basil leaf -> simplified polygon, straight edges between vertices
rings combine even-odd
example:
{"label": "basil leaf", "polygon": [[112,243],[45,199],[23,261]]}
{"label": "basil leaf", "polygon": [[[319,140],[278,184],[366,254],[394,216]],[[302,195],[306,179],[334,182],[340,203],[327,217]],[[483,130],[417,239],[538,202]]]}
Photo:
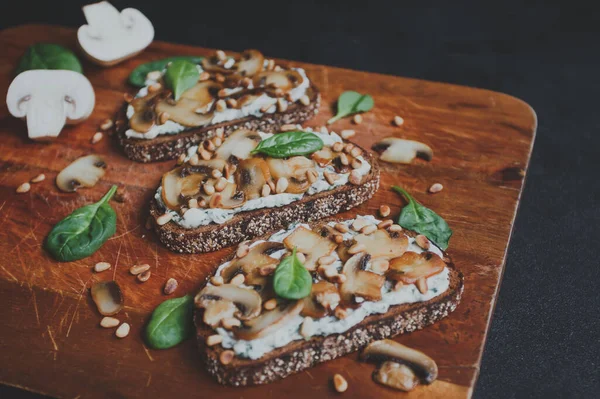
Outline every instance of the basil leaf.
{"label": "basil leaf", "polygon": [[108,202],[116,191],[117,186],[113,186],[98,202],[77,209],[67,217],[54,226],[46,239],[45,248],[55,258],[60,261],[72,261],[84,258],[91,255],[99,249],[109,237],[116,232],[116,214]]}
{"label": "basil leaf", "polygon": [[397,186],[393,186],[392,189],[401,194],[407,199],[408,203],[402,210],[398,222],[402,227],[412,230],[424,235],[443,250],[447,249],[450,238],[453,233],[445,220],[430,209],[418,203],[403,189]]}
{"label": "basil leaf", "polygon": [[292,254],[282,260],[276,269],[274,274],[273,283],[275,293],[282,298],[291,299],[300,299],[306,297],[310,294],[312,287],[312,277],[308,271],[297,258],[296,253],[296,248],[294,248]]}
{"label": "basil leaf", "polygon": [[195,64],[199,64],[204,57],[188,56],[176,56],[167,58],[142,64],[137,67],[130,73],[129,78],[129,83],[135,86],[144,88],[148,73],[155,71],[161,71],[165,69],[169,63],[184,60]]}
{"label": "basil leaf", "polygon": [[251,153],[259,152],[274,158],[283,158],[300,155],[306,155],[311,154],[321,149],[325,143],[316,135],[312,133],[299,131],[289,131],[291,132],[279,133],[274,135],[260,142],[256,148]]}
{"label": "basil leaf", "polygon": [[165,349],[173,347],[189,337],[193,331],[193,298],[189,294],[183,297],[167,300],[161,303],[153,312],[149,322],[145,330],[145,338],[148,345],[155,349]]}
{"label": "basil leaf", "polygon": [[354,91],[346,91],[340,95],[337,103],[338,111],[336,116],[327,121],[328,125],[346,116],[357,113],[371,110],[374,105],[374,99],[369,95],[364,95]]}
{"label": "basil leaf", "polygon": [[47,43],[37,43],[30,46],[19,60],[16,71],[16,75],[28,70],[69,70],[81,73],[83,72],[81,64],[75,54],[70,50],[60,45]]}
{"label": "basil leaf", "polygon": [[192,87],[198,82],[199,76],[199,72],[195,64],[185,60],[178,60],[172,62],[167,68],[164,78],[166,84],[173,92],[176,102],[186,90]]}

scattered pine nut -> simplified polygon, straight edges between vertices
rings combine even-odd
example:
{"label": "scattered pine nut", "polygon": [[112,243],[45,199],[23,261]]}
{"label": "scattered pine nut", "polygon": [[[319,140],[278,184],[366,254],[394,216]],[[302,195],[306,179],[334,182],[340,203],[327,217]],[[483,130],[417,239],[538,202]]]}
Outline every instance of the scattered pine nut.
{"label": "scattered pine nut", "polygon": [[217,50],[215,54],[218,60],[222,61],[225,60],[226,56],[225,52],[221,50]]}
{"label": "scattered pine nut", "polygon": [[215,74],[215,80],[220,83],[223,83],[225,80],[225,76],[222,74],[219,73]]}
{"label": "scattered pine nut", "polygon": [[343,151],[347,153],[350,153],[354,148],[355,147],[354,144],[351,143],[347,143],[344,147]]}
{"label": "scattered pine nut", "polygon": [[358,125],[362,123],[363,120],[362,115],[358,114],[355,114],[353,118],[353,122]]}
{"label": "scattered pine nut", "polygon": [[443,190],[443,185],[439,183],[435,183],[429,188],[429,192],[433,194],[436,193],[437,193]]}
{"label": "scattered pine nut", "polygon": [[325,180],[331,185],[333,185],[339,178],[339,176],[335,173],[334,173],[326,171],[324,173]]}
{"label": "scattered pine nut", "polygon": [[178,285],[178,284],[177,280],[173,278],[169,278],[165,284],[163,291],[165,295],[171,295],[177,289]]}
{"label": "scattered pine nut", "polygon": [[340,162],[343,165],[349,165],[350,162],[348,157],[345,153],[341,153],[339,156]]}
{"label": "scattered pine nut", "polygon": [[356,244],[355,244],[348,249],[348,253],[352,255],[362,252],[366,250],[366,246],[364,244],[358,243]]}
{"label": "scattered pine nut", "polygon": [[314,333],[315,330],[314,321],[311,317],[305,317],[300,329],[300,335],[306,339],[310,338]]}
{"label": "scattered pine nut", "polygon": [[157,218],[156,221],[159,226],[165,225],[167,223],[172,220],[173,215],[170,213],[165,213]]}
{"label": "scattered pine nut", "polygon": [[129,93],[124,93],[123,97],[126,102],[129,103],[132,101],[133,101],[134,97]]}
{"label": "scattered pine nut", "polygon": [[399,116],[395,116],[393,120],[394,125],[398,126],[402,126],[404,124],[404,120],[403,118]]}
{"label": "scattered pine nut", "polygon": [[155,93],[159,91],[162,87],[163,86],[159,83],[154,83],[148,86],[148,93]]}
{"label": "scattered pine nut", "polygon": [[308,106],[310,103],[310,99],[307,95],[303,95],[299,100],[302,105]]}
{"label": "scattered pine nut", "polygon": [[226,100],[226,105],[230,108],[236,108],[238,105],[238,103],[236,99],[231,98]]}
{"label": "scattered pine nut", "polygon": [[362,218],[358,219],[355,219],[352,224],[351,227],[354,231],[359,231],[365,226],[369,223]]}
{"label": "scattered pine nut", "polygon": [[297,130],[296,125],[292,124],[285,124],[280,127],[280,131],[283,132]]}
{"label": "scattered pine nut", "polygon": [[392,226],[393,225],[393,221],[390,219],[386,219],[388,220],[381,221],[377,226],[378,229],[386,229]]}
{"label": "scattered pine nut", "polygon": [[138,275],[147,271],[150,269],[150,265],[148,264],[142,264],[140,265],[136,265],[132,266],[129,270],[130,274],[134,275]]}
{"label": "scattered pine nut", "polygon": [[277,300],[273,298],[274,299],[270,299],[263,304],[264,309],[269,310],[274,310],[277,305]]}
{"label": "scattered pine nut", "polygon": [[148,281],[151,275],[151,271],[149,270],[146,271],[141,273],[137,275],[137,277],[138,281],[143,282],[144,282]]}
{"label": "scattered pine nut", "polygon": [[110,317],[106,316],[108,317],[103,317],[101,321],[100,322],[101,327],[106,328],[112,328],[117,327],[120,323],[121,322],[117,319],[113,317]]}
{"label": "scattered pine nut", "polygon": [[218,334],[215,334],[208,337],[207,337],[206,341],[206,345],[210,347],[210,346],[214,346],[222,343],[223,339],[223,337],[222,336]]}
{"label": "scattered pine nut", "polygon": [[212,285],[218,286],[223,285],[224,281],[222,277],[223,276],[213,276],[210,281]]}
{"label": "scattered pine nut", "polygon": [[122,323],[117,329],[115,333],[115,335],[119,338],[124,338],[129,334],[130,330],[130,325],[127,323]]}
{"label": "scattered pine nut", "polygon": [[391,232],[399,232],[403,230],[401,226],[397,224],[393,224],[387,229]]}
{"label": "scattered pine nut", "polygon": [[236,250],[236,255],[238,258],[242,258],[248,254],[249,252],[249,248],[248,244],[244,243],[243,243],[239,245],[237,251]]}
{"label": "scattered pine nut", "polygon": [[387,217],[390,215],[391,211],[390,207],[386,205],[381,205],[379,209],[379,212],[382,217]]}
{"label": "scattered pine nut", "polygon": [[244,283],[245,281],[245,276],[242,274],[237,274],[237,275],[233,277],[230,281],[231,284],[238,286]]}
{"label": "scattered pine nut", "polygon": [[146,76],[148,80],[152,80],[156,81],[156,80],[160,79],[161,75],[161,72],[159,71],[152,71],[148,73],[147,76]]}
{"label": "scattered pine nut", "polygon": [[319,130],[321,132],[319,133],[325,134],[329,134],[329,132],[326,126],[321,126]]}
{"label": "scattered pine nut", "polygon": [[29,191],[30,191],[31,186],[30,183],[26,182],[24,183],[22,183],[16,190],[17,193],[25,193]]}
{"label": "scattered pine nut", "polygon": [[198,153],[203,160],[210,160],[212,156],[211,152],[208,151],[201,147],[200,147],[198,151]]}
{"label": "scattered pine nut", "polygon": [[358,147],[355,146],[350,152],[350,155],[356,158],[357,157],[361,155],[362,155],[362,150]]}
{"label": "scattered pine nut", "polygon": [[107,262],[97,262],[94,267],[94,271],[97,273],[107,270],[111,268],[111,264]]}
{"label": "scattered pine nut", "polygon": [[361,168],[362,164],[362,162],[361,161],[357,159],[353,159],[351,163],[351,165],[353,169],[357,169]]}
{"label": "scattered pine nut", "polygon": [[333,144],[332,149],[335,152],[339,152],[343,151],[344,145],[344,144],[340,142],[337,142]]}
{"label": "scattered pine nut", "polygon": [[342,393],[346,391],[348,387],[348,383],[346,379],[341,375],[339,374],[335,374],[333,378],[333,382],[335,390],[340,393]]}
{"label": "scattered pine nut", "polygon": [[220,354],[219,359],[220,363],[224,365],[228,365],[232,361],[235,356],[235,353],[231,350],[225,350]]}
{"label": "scattered pine nut", "polygon": [[361,229],[361,233],[367,235],[371,234],[377,230],[377,226],[371,224],[366,226]]}
{"label": "scattered pine nut", "polygon": [[289,182],[287,178],[283,177],[282,177],[277,180],[276,189],[275,188],[276,193],[284,193],[287,189],[289,185]]}
{"label": "scattered pine nut", "polygon": [[430,242],[428,238],[424,235],[423,235],[420,234],[415,237],[415,241],[418,246],[425,250],[428,250],[430,247]]}
{"label": "scattered pine nut", "polygon": [[103,133],[101,132],[96,132],[93,136],[90,143],[95,144],[99,142],[103,139]]}
{"label": "scattered pine nut", "polygon": [[337,284],[341,284],[345,283],[347,278],[346,277],[344,274],[340,274],[338,273],[331,277],[331,280],[332,282]]}
{"label": "scattered pine nut", "polygon": [[224,111],[227,107],[227,105],[225,101],[221,99],[217,101],[215,107],[216,107],[216,111],[220,112]]}
{"label": "scattered pine nut", "polygon": [[241,321],[239,319],[232,317],[228,318],[226,318],[221,321],[222,325],[225,329],[230,330],[241,325]]}
{"label": "scattered pine nut", "polygon": [[337,233],[334,237],[334,242],[338,244],[342,243],[343,241],[344,240],[342,235],[338,234]]}
{"label": "scattered pine nut", "polygon": [[36,183],[44,181],[46,177],[45,174],[40,174],[31,179],[31,183]]}
{"label": "scattered pine nut", "polygon": [[207,72],[205,71],[201,73],[199,77],[199,81],[205,81],[209,79],[210,79],[210,74]]}
{"label": "scattered pine nut", "polygon": [[316,170],[312,169],[306,172],[307,178],[308,181],[312,184],[317,181],[318,177],[318,173]]}
{"label": "scattered pine nut", "polygon": [[269,185],[268,184],[264,184],[261,190],[261,195],[262,197],[266,197],[270,195],[271,193],[271,189]]}
{"label": "scattered pine nut", "polygon": [[195,198],[191,198],[188,202],[188,207],[191,209],[198,208],[198,200]]}
{"label": "scattered pine nut", "polygon": [[356,131],[351,129],[346,129],[348,130],[342,130],[341,133],[341,137],[346,140],[356,135]]}
{"label": "scattered pine nut", "polygon": [[186,155],[187,154],[183,153],[178,157],[177,164],[179,165],[183,164],[185,161]]}
{"label": "scattered pine nut", "polygon": [[202,186],[204,191],[207,195],[211,195],[215,193],[215,191],[216,191],[214,186],[210,184],[206,183]]}
{"label": "scattered pine nut", "polygon": [[273,59],[269,59],[267,63],[267,70],[271,71],[272,70],[274,69],[275,65],[275,61]]}
{"label": "scattered pine nut", "polygon": [[113,121],[110,119],[106,119],[105,122],[104,120],[100,126],[100,129],[104,131],[106,131],[113,127]]}
{"label": "scattered pine nut", "polygon": [[339,319],[341,320],[346,318],[348,315],[348,314],[347,310],[339,306],[335,308],[334,312],[334,316]]}
{"label": "scattered pine nut", "polygon": [[337,223],[333,228],[342,233],[346,233],[349,232],[349,227],[346,225],[342,223]]}
{"label": "scattered pine nut", "polygon": [[215,151],[216,147],[212,141],[208,140],[207,139],[204,143],[204,145],[207,151]]}
{"label": "scattered pine nut", "polygon": [[350,174],[348,180],[351,184],[356,185],[360,185],[362,182],[362,175],[355,169],[350,172]]}
{"label": "scattered pine nut", "polygon": [[288,108],[287,100],[286,102],[283,98],[279,98],[277,101],[277,107],[279,112],[285,112]]}
{"label": "scattered pine nut", "polygon": [[214,187],[215,191],[220,192],[224,190],[228,183],[227,179],[223,178],[225,177],[220,177]]}

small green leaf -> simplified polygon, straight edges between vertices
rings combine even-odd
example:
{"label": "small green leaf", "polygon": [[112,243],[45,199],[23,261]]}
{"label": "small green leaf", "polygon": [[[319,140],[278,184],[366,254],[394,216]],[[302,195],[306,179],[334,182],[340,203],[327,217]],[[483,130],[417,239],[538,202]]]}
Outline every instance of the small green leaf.
{"label": "small green leaf", "polygon": [[274,273],[273,284],[275,293],[279,296],[286,299],[300,299],[309,295],[312,288],[312,280],[311,275],[298,259],[296,255],[296,248],[294,248],[292,254],[281,261]]}
{"label": "small green leaf", "polygon": [[19,60],[16,71],[16,75],[28,70],[69,70],[82,73],[82,67],[76,55],[70,50],[60,45],[48,43],[37,43],[30,46]]}
{"label": "small green leaf", "polygon": [[313,133],[298,131],[287,132],[276,134],[260,142],[256,148],[251,153],[259,152],[274,158],[284,158],[294,156],[311,154],[319,150],[323,147],[324,143],[318,136]]}
{"label": "small green leaf", "polygon": [[173,347],[189,337],[193,331],[193,298],[189,294],[183,297],[167,300],[161,303],[153,312],[149,322],[145,330],[145,336],[147,344],[154,349],[165,349]]}
{"label": "small green leaf", "polygon": [[338,109],[337,115],[329,120],[326,124],[330,124],[346,116],[361,112],[366,112],[372,109],[374,105],[374,99],[369,95],[364,95],[354,91],[346,91],[340,95],[337,105]]}
{"label": "small green leaf", "polygon": [[45,247],[58,261],[72,261],[84,258],[96,252],[104,243],[110,237],[116,232],[116,214],[108,202],[117,190],[117,186],[112,186],[100,201],[77,209],[67,217],[54,226],[46,239]]}
{"label": "small green leaf", "polygon": [[402,210],[398,222],[402,227],[412,230],[424,235],[443,250],[447,249],[450,238],[453,233],[445,220],[430,209],[418,203],[403,189],[397,186],[393,186],[392,189],[401,194],[407,199],[408,203]]}
{"label": "small green leaf", "polygon": [[204,57],[188,56],[176,56],[167,58],[142,64],[137,67],[130,73],[129,78],[129,83],[135,86],[144,88],[148,73],[155,71],[161,71],[167,68],[167,64],[177,61],[185,60],[194,64],[199,64]]}
{"label": "small green leaf", "polygon": [[166,84],[173,92],[176,102],[186,90],[194,86],[198,82],[199,76],[199,72],[195,64],[185,60],[178,60],[172,62],[167,68],[164,78]]}

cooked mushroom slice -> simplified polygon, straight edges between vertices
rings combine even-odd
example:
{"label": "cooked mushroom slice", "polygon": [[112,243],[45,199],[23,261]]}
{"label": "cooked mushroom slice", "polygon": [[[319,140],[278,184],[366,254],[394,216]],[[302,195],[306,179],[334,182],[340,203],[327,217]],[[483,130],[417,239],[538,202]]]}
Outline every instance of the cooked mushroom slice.
{"label": "cooked mushroom slice", "polygon": [[91,296],[98,309],[99,313],[105,316],[110,316],[119,312],[123,306],[123,297],[119,285],[114,281],[102,281],[94,284],[91,288]]}
{"label": "cooked mushroom slice", "polygon": [[238,309],[233,315],[241,320],[248,320],[260,314],[262,302],[261,298],[254,290],[230,284],[225,284],[220,286],[207,286],[196,296],[195,301],[196,305],[200,307],[210,306],[211,301],[228,301],[234,303]]}
{"label": "cooked mushroom slice", "polygon": [[240,97],[237,101],[237,108],[241,109],[241,108],[250,104],[259,98],[260,96],[248,94]]}
{"label": "cooked mushroom slice", "polygon": [[[209,177],[214,168],[207,165],[187,165],[173,169],[162,176],[162,190],[161,195],[164,203],[170,209],[176,210],[182,205],[185,198],[194,197],[199,195],[201,186]],[[215,162],[214,166],[218,169],[219,164]]]}
{"label": "cooked mushroom slice", "polygon": [[250,159],[242,160],[239,165],[235,174],[235,179],[239,190],[243,191],[247,199],[255,199],[261,197],[261,191],[264,184],[271,180],[271,175],[267,164],[263,158],[251,158]]}
{"label": "cooked mushroom slice", "polygon": [[373,375],[375,381],[383,385],[406,392],[411,391],[418,386],[419,380],[412,369],[409,366],[390,361],[385,361]]}
{"label": "cooked mushroom slice", "polygon": [[253,78],[254,87],[259,88],[264,87],[270,89],[280,89],[286,92],[300,85],[303,81],[303,77],[296,71],[290,70],[276,72],[274,71],[267,71],[259,73]]}
{"label": "cooked mushroom slice", "polygon": [[433,152],[431,148],[425,144],[416,141],[406,140],[394,137],[388,137],[373,145],[372,149],[380,154],[380,159],[387,162],[409,164],[416,158],[420,158],[427,161],[431,160],[433,156]]}
{"label": "cooked mushroom slice", "polygon": [[105,175],[106,164],[100,156],[96,155],[89,155],[77,159],[66,167],[57,175],[56,182],[57,185],[60,190],[66,192],[73,192],[82,187],[92,187]]}
{"label": "cooked mushroom slice", "polygon": [[247,321],[238,329],[234,330],[234,334],[237,338],[245,340],[253,340],[263,337],[280,328],[295,317],[300,314],[303,308],[303,301],[299,300],[294,302],[281,303],[273,310],[264,312],[259,316],[251,320]]}
{"label": "cooked mushroom slice", "polygon": [[391,233],[383,229],[379,229],[369,235],[361,234],[354,236],[356,243],[365,245],[366,249],[365,252],[369,254],[373,258],[382,258],[389,259],[403,255],[408,247],[408,238],[403,233]]}
{"label": "cooked mushroom slice", "polygon": [[350,258],[344,265],[342,272],[346,277],[346,281],[340,286],[341,299],[346,303],[352,303],[355,297],[360,297],[370,301],[376,301],[381,300],[381,288],[385,281],[385,277],[379,275],[365,270],[370,259],[370,255],[362,253],[358,253]]}
{"label": "cooked mushroom slice", "polygon": [[326,281],[320,281],[312,285],[312,289],[310,295],[303,299],[304,305],[301,315],[316,318],[320,318],[329,314],[332,309],[336,307],[340,300],[340,296],[335,285]]}
{"label": "cooked mushroom slice", "polygon": [[213,195],[214,200],[211,203],[212,208],[233,209],[243,205],[245,202],[245,194],[241,191],[237,191],[237,185],[233,183],[227,183],[224,189],[219,193]]}
{"label": "cooked mushroom slice", "polygon": [[166,113],[169,115],[169,119],[186,127],[198,127],[207,125],[212,121],[213,115],[212,113],[207,114],[197,113],[196,110],[198,109],[196,101],[184,98],[180,98],[178,102],[174,105],[164,101],[159,102],[156,106],[156,111],[159,115],[162,113]]}
{"label": "cooked mushroom slice", "polygon": [[244,51],[240,56],[240,57],[236,64],[236,74],[241,76],[245,76],[252,77],[257,73],[263,70],[264,64],[264,56],[260,51],[252,49]]}
{"label": "cooked mushroom slice", "polygon": [[239,159],[247,159],[250,157],[250,153],[258,144],[261,140],[260,135],[254,131],[243,129],[238,129],[228,136],[220,147],[215,152],[216,159],[229,160],[232,155]]}
{"label": "cooked mushroom slice", "polygon": [[298,252],[305,254],[306,259],[303,266],[310,271],[315,270],[318,259],[331,253],[335,249],[336,244],[330,240],[304,227],[298,227],[295,231],[283,240],[284,245],[290,250],[296,247]]}
{"label": "cooked mushroom slice", "polygon": [[389,279],[402,282],[406,284],[411,284],[415,283],[420,292],[424,294],[428,289],[426,279],[443,271],[446,265],[442,259],[437,254],[430,252],[423,252],[419,254],[415,252],[407,252],[400,257],[391,260],[389,269],[386,275]]}
{"label": "cooked mushroom slice", "polygon": [[415,370],[424,383],[429,384],[436,380],[438,373],[438,369],[435,361],[420,351],[410,348],[392,340],[385,339],[370,343],[363,351],[361,355],[361,360],[376,360],[374,361],[388,360],[395,361],[413,366]]}
{"label": "cooked mushroom slice", "polygon": [[303,156],[295,156],[288,159],[268,158],[267,163],[272,177],[276,180],[280,178],[286,178],[288,181],[287,193],[293,193],[298,194],[306,192],[310,188],[311,184],[307,176],[307,172],[313,170],[316,172],[315,165],[313,161]]}
{"label": "cooked mushroom slice", "polygon": [[225,75],[234,73],[236,71],[232,68],[229,69],[224,67],[224,64],[227,58],[221,59],[216,55],[211,56],[203,58],[201,62],[202,69],[208,72],[213,72],[220,73]]}
{"label": "cooked mushroom slice", "polygon": [[220,84],[211,81],[198,82],[197,84],[184,92],[180,97],[194,101],[196,106],[195,113],[207,113],[209,110],[212,103],[218,98],[218,94],[222,87]]}
{"label": "cooked mushroom slice", "polygon": [[130,104],[134,108],[134,113],[129,121],[129,127],[137,132],[144,133],[148,132],[156,123],[156,115],[155,108],[156,104],[167,96],[167,92],[159,91],[158,92],[150,93],[145,96],[133,99]]}
{"label": "cooked mushroom slice", "polygon": [[[225,282],[229,282],[236,274],[243,273],[246,275],[246,285],[254,286],[259,285],[264,286],[264,275],[266,275],[264,271],[270,268],[274,268],[279,264],[280,260],[274,258],[269,255],[280,250],[284,249],[284,245],[278,242],[266,241],[252,246],[247,255],[241,258],[236,258],[220,273]],[[254,284],[258,282],[261,284]]]}
{"label": "cooked mushroom slice", "polygon": [[317,162],[320,167],[324,167],[328,165],[332,162],[336,155],[331,148],[332,147],[324,146],[321,150],[314,152],[311,156],[312,159],[316,162]]}
{"label": "cooked mushroom slice", "polygon": [[222,320],[233,317],[238,310],[234,303],[230,301],[220,300],[213,300],[211,301],[206,301],[203,307],[204,307],[203,322],[209,325],[213,328],[219,326]]}

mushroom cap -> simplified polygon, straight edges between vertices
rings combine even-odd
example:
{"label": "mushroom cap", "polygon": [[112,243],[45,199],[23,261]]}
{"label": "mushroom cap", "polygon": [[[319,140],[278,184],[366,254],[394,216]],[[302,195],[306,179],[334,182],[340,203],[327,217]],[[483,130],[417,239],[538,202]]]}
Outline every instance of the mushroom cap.
{"label": "mushroom cap", "polygon": [[263,337],[278,329],[296,316],[299,315],[303,308],[303,301],[301,300],[291,302],[287,302],[279,303],[275,309],[264,312],[259,316],[244,323],[244,326],[234,331],[235,336],[240,339],[248,340],[252,340]]}
{"label": "mushroom cap", "polygon": [[241,320],[248,320],[257,316],[260,314],[262,302],[260,295],[251,289],[237,286],[232,284],[224,284],[220,286],[208,285],[198,293],[195,299],[195,303],[202,308],[210,305],[211,301],[228,301],[234,303],[238,309],[235,316]]}
{"label": "mushroom cap", "polygon": [[73,192],[82,187],[92,187],[104,176],[107,165],[100,156],[93,154],[78,158],[62,170],[56,177],[56,184],[61,191],[68,192]]}
{"label": "mushroom cap", "polygon": [[416,141],[402,139],[394,137],[389,137],[383,139],[372,146],[373,150],[380,154],[380,159],[386,162],[396,163],[409,164],[416,158],[420,158],[427,161],[431,160],[433,156],[433,150],[426,144]]}

